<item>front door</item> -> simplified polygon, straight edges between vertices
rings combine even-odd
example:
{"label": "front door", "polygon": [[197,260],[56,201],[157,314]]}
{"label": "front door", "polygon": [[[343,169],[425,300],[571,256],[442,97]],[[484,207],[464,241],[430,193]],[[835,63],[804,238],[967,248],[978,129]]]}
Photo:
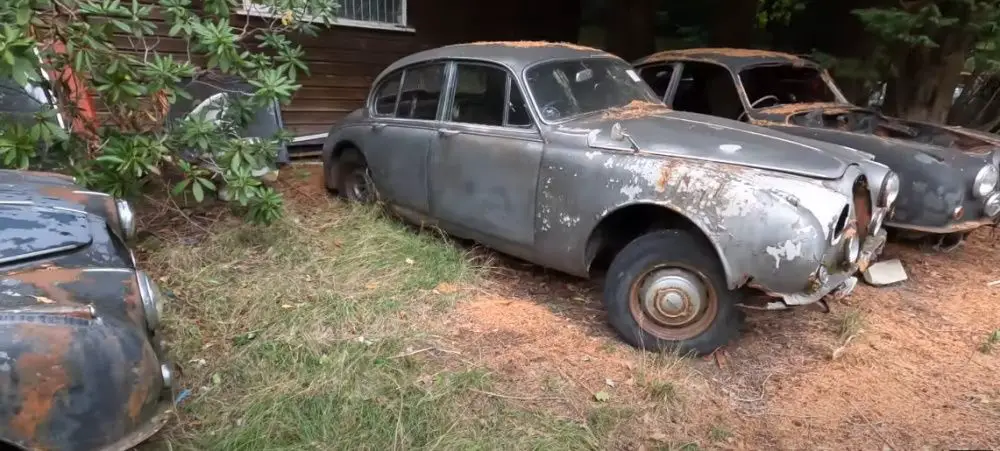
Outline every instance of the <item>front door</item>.
{"label": "front door", "polygon": [[383,198],[390,203],[425,215],[430,213],[427,184],[427,164],[430,147],[439,127],[437,121],[444,83],[445,63],[434,63],[410,67],[387,77],[377,90],[372,112],[371,132],[365,138],[365,151],[375,184]]}
{"label": "front door", "polygon": [[457,235],[468,237],[516,255],[534,243],[535,196],[543,143],[527,109],[521,90],[506,69],[497,66],[477,63],[458,63],[453,66],[453,77],[444,116],[431,144],[429,180],[432,213]]}

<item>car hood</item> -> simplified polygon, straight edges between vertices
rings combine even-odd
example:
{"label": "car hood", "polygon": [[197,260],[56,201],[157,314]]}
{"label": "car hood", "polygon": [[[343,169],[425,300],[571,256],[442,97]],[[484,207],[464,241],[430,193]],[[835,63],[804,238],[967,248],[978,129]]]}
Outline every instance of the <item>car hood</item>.
{"label": "car hood", "polygon": [[31,205],[0,204],[0,265],[11,264],[30,259],[35,259],[49,255],[74,250],[90,244],[93,238],[90,228],[90,219],[88,214],[84,212]]}
{"label": "car hood", "polygon": [[611,138],[611,128],[618,122],[643,152],[668,156],[698,159],[788,173],[815,178],[834,179],[841,177],[849,165],[860,160],[870,159],[869,155],[841,146],[798,137],[739,122],[693,113],[679,112],[663,108],[627,108],[609,111],[598,117],[582,118],[563,126],[590,129],[590,146],[598,148],[621,148],[630,146],[627,141],[616,141]]}

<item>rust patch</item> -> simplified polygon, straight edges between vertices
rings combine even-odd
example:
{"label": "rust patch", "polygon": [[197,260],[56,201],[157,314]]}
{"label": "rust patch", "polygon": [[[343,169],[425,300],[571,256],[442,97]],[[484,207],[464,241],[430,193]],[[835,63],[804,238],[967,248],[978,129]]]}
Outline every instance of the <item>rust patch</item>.
{"label": "rust patch", "polygon": [[47,186],[40,189],[42,194],[64,200],[83,205],[87,204],[90,198],[87,194],[77,193],[75,189],[61,186]]}
{"label": "rust patch", "polygon": [[69,378],[63,363],[72,342],[72,329],[64,327],[56,327],[37,324],[20,324],[18,328],[17,335],[24,343],[46,343],[47,353],[25,353],[17,358],[16,364],[19,380],[21,407],[17,414],[11,421],[10,427],[22,437],[35,437],[40,424],[48,418],[57,394],[69,384]]}
{"label": "rust patch", "polygon": [[34,175],[48,177],[53,177],[76,183],[72,176],[60,173],[45,171],[23,171],[29,175]]}
{"label": "rust patch", "polygon": [[76,268],[63,268],[52,266],[40,269],[16,273],[9,273],[6,277],[12,279],[17,280],[34,286],[41,291],[48,297],[57,302],[66,303],[76,303],[78,302],[70,292],[59,285],[62,284],[80,280],[84,270]]}
{"label": "rust patch", "polygon": [[149,346],[143,346],[142,360],[136,364],[132,371],[135,378],[135,383],[132,388],[127,405],[127,413],[132,424],[136,424],[141,420],[140,416],[152,393],[154,388],[149,385],[158,378],[156,362],[156,357]]}
{"label": "rust patch", "polygon": [[858,108],[851,105],[847,105],[836,103],[796,103],[779,105],[772,107],[760,109],[767,114],[771,114],[787,116],[819,109],[823,110],[823,114],[840,114],[849,112]]}
{"label": "rust patch", "polygon": [[658,52],[643,59],[652,62],[678,58],[696,58],[716,62],[721,58],[729,57],[742,58],[771,58],[787,60],[797,65],[806,65],[808,61],[796,56],[786,53],[766,50],[752,49],[722,48],[692,48],[688,49],[669,50]]}
{"label": "rust patch", "polygon": [[141,298],[140,291],[137,279],[133,276],[125,277],[122,282],[125,288],[124,302],[126,307],[126,314],[137,324],[143,324],[144,320],[144,314],[141,307],[142,303]]}
{"label": "rust patch", "polygon": [[533,41],[478,41],[465,44],[465,45],[488,46],[496,46],[520,48],[534,48],[557,47],[567,48],[575,50],[585,51],[602,52],[601,50],[577,44],[565,42]]}
{"label": "rust patch", "polygon": [[678,160],[667,160],[662,166],[660,170],[660,176],[655,183],[654,188],[656,192],[661,193],[665,192],[675,167],[678,163]]}
{"label": "rust patch", "polygon": [[859,178],[855,183],[853,190],[853,200],[859,236],[864,237],[868,236],[868,230],[872,217],[872,207],[870,199],[870,195],[868,185],[865,179]]}
{"label": "rust patch", "polygon": [[635,100],[624,106],[610,109],[604,112],[600,117],[601,120],[625,120],[645,118],[660,113],[666,112],[671,110],[663,104],[647,101]]}

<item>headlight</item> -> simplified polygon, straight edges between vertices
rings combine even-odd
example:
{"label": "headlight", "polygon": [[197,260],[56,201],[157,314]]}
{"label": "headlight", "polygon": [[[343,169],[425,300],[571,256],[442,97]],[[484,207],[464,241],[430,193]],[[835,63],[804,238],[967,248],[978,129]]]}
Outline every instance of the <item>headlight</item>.
{"label": "headlight", "polygon": [[139,270],[136,274],[139,286],[140,296],[142,301],[144,314],[147,326],[150,331],[154,331],[159,327],[163,309],[163,298],[158,286],[148,275],[145,271]]}
{"label": "headlight", "polygon": [[973,182],[973,192],[976,197],[981,198],[986,196],[995,189],[1000,178],[1000,169],[993,165],[987,165],[978,171]]}
{"label": "headlight", "polygon": [[992,194],[986,201],[984,208],[984,212],[986,217],[994,217],[1000,214],[1000,192]]}
{"label": "headlight", "polygon": [[889,207],[897,200],[900,189],[900,180],[896,173],[890,171],[884,178],[880,193],[879,202],[879,207]]}
{"label": "headlight", "polygon": [[855,233],[846,241],[845,248],[845,262],[848,266],[853,265],[857,262],[860,256],[860,239]]}
{"label": "headlight", "polygon": [[126,200],[120,199],[115,200],[120,225],[122,229],[122,232],[126,240],[133,238],[136,232],[136,225],[134,212],[130,204]]}

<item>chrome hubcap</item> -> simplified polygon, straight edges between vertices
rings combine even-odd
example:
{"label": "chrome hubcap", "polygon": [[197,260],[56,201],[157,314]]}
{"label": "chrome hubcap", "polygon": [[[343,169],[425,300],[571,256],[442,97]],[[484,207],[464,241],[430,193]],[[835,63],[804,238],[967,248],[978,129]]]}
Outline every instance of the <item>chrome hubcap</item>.
{"label": "chrome hubcap", "polygon": [[708,294],[707,289],[697,275],[682,269],[672,268],[660,270],[650,274],[643,283],[639,290],[640,302],[644,311],[651,319],[665,326],[678,327],[686,325],[696,320],[705,309],[707,305]]}

